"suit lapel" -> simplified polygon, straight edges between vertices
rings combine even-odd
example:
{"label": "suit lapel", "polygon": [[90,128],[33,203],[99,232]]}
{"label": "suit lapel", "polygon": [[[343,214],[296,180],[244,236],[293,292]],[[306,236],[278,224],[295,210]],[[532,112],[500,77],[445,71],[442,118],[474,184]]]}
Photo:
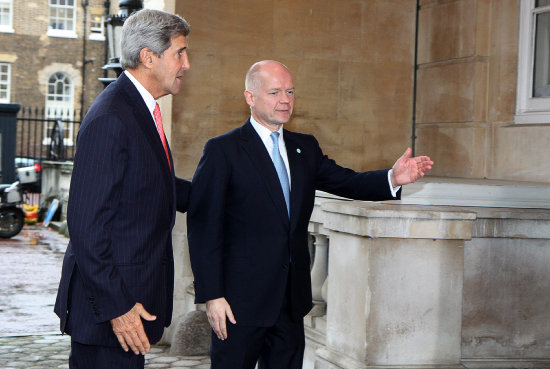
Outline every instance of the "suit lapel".
{"label": "suit lapel", "polygon": [[[167,175],[162,177],[164,182],[167,187],[167,191],[172,194],[171,206],[175,207],[175,190],[173,166],[170,169],[166,156],[163,145],[150,112],[138,91],[128,77],[123,73],[116,81],[122,84],[122,90],[126,93],[126,97],[129,104],[135,107],[134,114],[136,125],[141,129],[150,145],[154,154],[154,158],[158,161],[160,166],[165,169]],[[170,149],[168,144],[168,149],[171,163],[173,163]]]}
{"label": "suit lapel", "polygon": [[285,130],[283,136],[285,143],[291,176],[290,208],[291,231],[294,229],[298,221],[298,214],[300,214],[300,205],[303,198],[304,180],[304,171],[302,158],[301,147],[289,131]]}
{"label": "suit lapel", "polygon": [[118,78],[123,84],[123,89],[126,93],[129,104],[135,106],[134,114],[135,120],[145,135],[155,154],[155,158],[159,161],[159,163],[166,171],[170,171],[163,145],[150,112],[138,91],[128,77],[124,73]]}
{"label": "suit lapel", "polygon": [[248,155],[253,164],[256,168],[261,180],[264,184],[269,195],[274,204],[278,209],[281,216],[285,222],[288,222],[288,214],[283,193],[278,176],[272,161],[261,139],[248,120],[241,128],[241,145]]}

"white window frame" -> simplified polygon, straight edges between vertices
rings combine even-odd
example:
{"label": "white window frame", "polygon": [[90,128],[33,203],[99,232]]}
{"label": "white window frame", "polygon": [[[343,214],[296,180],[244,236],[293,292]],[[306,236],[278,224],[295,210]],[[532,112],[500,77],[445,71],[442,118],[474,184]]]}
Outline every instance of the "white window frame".
{"label": "white window frame", "polygon": [[[6,82],[7,88],[7,97],[5,98],[0,97],[0,103],[8,103],[10,102],[11,88],[11,64],[9,63],[0,63],[0,66],[7,66],[7,84]],[[1,80],[0,84],[2,84]]]}
{"label": "white window frame", "polygon": [[[51,37],[76,38],[77,38],[76,29],[76,14],[77,10],[76,6],[77,0],[74,1],[72,6],[68,5],[52,5],[52,0],[48,0],[48,28],[47,35]],[[73,15],[72,19],[73,29],[54,29],[50,27],[51,21],[50,15],[53,7],[58,8],[63,8],[72,9],[72,15]],[[70,18],[66,18],[67,21]]]}
{"label": "white window frame", "polygon": [[0,32],[7,33],[14,33],[13,24],[13,0],[0,0],[1,4],[2,3],[8,4],[9,10],[9,24],[0,24]]}
{"label": "white window frame", "polygon": [[550,123],[550,97],[533,97],[533,72],[534,62],[536,15],[543,10],[548,11],[550,7],[544,7],[535,11],[535,0],[522,0],[520,3],[520,21],[518,53],[518,69],[517,92],[515,123],[520,124]]}
{"label": "white window frame", "polygon": [[93,14],[91,15],[90,24],[90,31],[89,38],[90,40],[101,41],[105,41],[104,21],[104,17],[103,16],[101,17],[100,26],[98,27],[94,27],[94,17],[97,16]]}
{"label": "white window frame", "polygon": [[[74,84],[68,74],[60,71],[52,74],[48,79],[47,84],[45,109],[46,111],[45,115],[47,119],[74,120]],[[66,95],[66,99],[64,99],[59,102],[50,100],[50,94],[49,90],[51,77],[59,73],[70,81],[70,90],[68,95]],[[64,146],[74,146],[74,124],[65,124],[65,129]],[[46,125],[44,128],[44,138],[42,144],[45,145],[50,145],[50,130],[54,127]],[[59,95],[54,93],[55,96]]]}

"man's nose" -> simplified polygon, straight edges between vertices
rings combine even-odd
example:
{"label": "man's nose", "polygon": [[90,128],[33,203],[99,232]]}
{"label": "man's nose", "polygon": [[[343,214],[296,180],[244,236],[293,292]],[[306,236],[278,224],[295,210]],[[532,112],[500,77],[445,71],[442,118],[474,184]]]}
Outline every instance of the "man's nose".
{"label": "man's nose", "polygon": [[291,99],[291,97],[286,93],[282,93],[281,95],[280,102],[283,103],[289,103]]}
{"label": "man's nose", "polygon": [[189,57],[186,53],[183,61],[182,69],[183,68],[185,70],[189,70],[190,68],[190,64]]}

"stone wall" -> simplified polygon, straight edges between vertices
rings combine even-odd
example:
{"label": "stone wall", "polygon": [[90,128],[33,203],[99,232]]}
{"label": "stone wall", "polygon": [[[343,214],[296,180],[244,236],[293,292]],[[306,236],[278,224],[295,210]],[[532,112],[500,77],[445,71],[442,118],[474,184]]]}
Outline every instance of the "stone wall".
{"label": "stone wall", "polygon": [[179,176],[192,177],[207,139],[242,125],[250,114],[243,97],[245,72],[253,62],[264,59],[276,59],[286,64],[293,74],[296,90],[296,103],[294,117],[287,126],[291,130],[315,134],[325,152],[341,164],[360,170],[390,167],[399,155],[410,145],[414,49],[415,1],[345,0],[335,3],[329,0],[313,0],[299,1],[283,0],[272,2],[245,0],[194,0],[176,2],[176,12],[184,16],[192,26],[189,40],[191,68],[184,76],[184,86],[181,93],[173,99],[173,120],[171,146],[175,155],[176,170]]}
{"label": "stone wall", "polygon": [[417,152],[429,154],[436,163],[431,175],[448,177],[546,182],[550,182],[550,173],[545,169],[546,163],[540,152],[547,147],[550,136],[549,125],[531,126],[514,124],[516,97],[519,21],[519,0],[425,0],[421,2],[419,21],[418,77]]}
{"label": "stone wall", "polygon": [[[390,166],[405,147],[411,145],[415,22],[415,1],[341,1],[336,7],[332,1],[300,1],[257,2],[249,0],[176,2],[175,11],[185,16],[193,26],[190,40],[192,68],[186,73],[183,92],[174,98],[172,143],[178,174],[189,178],[193,173],[207,139],[241,125],[249,114],[242,94],[244,76],[249,65],[260,59],[273,58],[288,64],[295,78],[297,98],[294,117],[288,125],[288,129],[315,134],[325,152],[342,164],[360,170]],[[416,125],[416,153],[430,155],[437,163],[430,175],[442,177],[550,182],[550,174],[544,170],[544,156],[538,154],[547,146],[550,135],[548,126],[516,125],[514,121],[516,98],[519,16],[519,0],[421,0],[420,5],[418,31],[418,73]]]}

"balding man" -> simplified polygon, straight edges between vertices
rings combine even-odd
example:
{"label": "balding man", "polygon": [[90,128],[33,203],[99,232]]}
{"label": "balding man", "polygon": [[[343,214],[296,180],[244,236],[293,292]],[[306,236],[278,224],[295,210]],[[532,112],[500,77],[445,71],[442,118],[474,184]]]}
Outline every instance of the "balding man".
{"label": "balding man", "polygon": [[283,126],[291,117],[295,96],[292,76],[284,65],[275,61],[262,61],[252,65],[247,74],[244,94],[252,116],[243,126],[208,141],[192,182],[192,193],[188,215],[188,232],[191,262],[195,281],[196,303],[206,303],[208,318],[213,330],[211,349],[212,369],[253,369],[258,362],[261,369],[301,369],[305,344],[303,318],[312,307],[312,299],[307,227],[314,204],[315,191],[320,190],[341,196],[361,200],[399,199],[401,186],[416,181],[434,165],[428,156],[412,158],[410,148],[395,163],[392,169],[358,173],[340,166],[323,154],[314,136],[287,131]]}

